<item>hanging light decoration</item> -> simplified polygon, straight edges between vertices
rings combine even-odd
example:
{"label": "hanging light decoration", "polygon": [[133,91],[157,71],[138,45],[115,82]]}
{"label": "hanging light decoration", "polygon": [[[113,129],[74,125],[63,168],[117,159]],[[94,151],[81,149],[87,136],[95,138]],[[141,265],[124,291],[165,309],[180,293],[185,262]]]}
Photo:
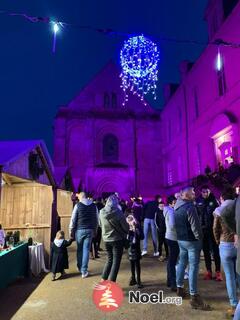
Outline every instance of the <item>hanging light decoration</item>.
{"label": "hanging light decoration", "polygon": [[144,96],[149,92],[153,93],[154,99],[156,99],[156,83],[158,79],[157,75],[158,71],[157,69],[159,58],[159,52],[156,44],[149,39],[142,35],[132,37],[125,41],[124,45],[120,53],[120,59],[122,70],[120,76],[122,80],[122,86],[124,93],[124,99],[123,106],[128,100],[128,90],[139,96],[142,101],[144,101]]}
{"label": "hanging light decoration", "polygon": [[216,67],[217,71],[221,71],[223,64],[222,57],[219,46],[218,49],[216,60]]}
{"label": "hanging light decoration", "polygon": [[56,49],[56,44],[57,34],[60,30],[60,26],[61,27],[64,25],[60,22],[52,22],[53,26],[53,43],[52,52],[55,53]]}

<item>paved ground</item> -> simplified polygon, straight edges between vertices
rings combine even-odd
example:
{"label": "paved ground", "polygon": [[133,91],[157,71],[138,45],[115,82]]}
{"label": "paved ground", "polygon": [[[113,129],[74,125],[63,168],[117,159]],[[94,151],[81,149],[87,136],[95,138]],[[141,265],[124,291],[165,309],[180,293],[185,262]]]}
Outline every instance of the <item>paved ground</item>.
{"label": "paved ground", "polygon": [[[75,247],[73,246],[69,249],[70,257],[70,266],[67,279],[52,282],[50,274],[40,278],[19,281],[4,290],[0,291],[0,320],[79,320],[102,320],[106,319],[119,320],[145,320],[194,319],[194,320],[205,319],[209,320],[216,319],[220,320],[225,318],[224,314],[228,304],[225,286],[225,282],[219,283],[212,281],[207,281],[202,280],[203,269],[200,270],[199,286],[202,296],[214,307],[214,311],[208,312],[191,310],[188,301],[184,301],[182,306],[156,304],[158,305],[148,304],[142,305],[128,303],[128,293],[130,289],[128,285],[129,275],[129,263],[125,256],[122,263],[118,279],[118,282],[124,290],[125,296],[123,304],[120,309],[114,312],[105,314],[97,309],[92,301],[92,288],[94,283],[99,281],[102,269],[105,259],[105,253],[103,253],[101,258],[90,262],[89,270],[92,274],[90,278],[82,279],[76,271],[75,258]],[[142,277],[144,288],[140,291],[149,293],[156,292],[163,290],[165,296],[175,296],[166,286],[165,274],[166,263],[159,262],[156,258],[151,256],[142,258]]]}

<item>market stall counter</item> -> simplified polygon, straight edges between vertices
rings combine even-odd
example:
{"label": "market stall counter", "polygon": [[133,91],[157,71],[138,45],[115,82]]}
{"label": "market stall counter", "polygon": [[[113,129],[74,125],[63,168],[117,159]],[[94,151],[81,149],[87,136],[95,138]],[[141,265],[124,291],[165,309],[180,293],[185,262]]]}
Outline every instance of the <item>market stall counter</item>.
{"label": "market stall counter", "polygon": [[23,243],[16,246],[11,248],[11,249],[0,251],[0,288],[4,288],[8,286],[10,283],[14,282],[17,278],[22,277],[27,277],[28,275],[28,245],[27,243]]}

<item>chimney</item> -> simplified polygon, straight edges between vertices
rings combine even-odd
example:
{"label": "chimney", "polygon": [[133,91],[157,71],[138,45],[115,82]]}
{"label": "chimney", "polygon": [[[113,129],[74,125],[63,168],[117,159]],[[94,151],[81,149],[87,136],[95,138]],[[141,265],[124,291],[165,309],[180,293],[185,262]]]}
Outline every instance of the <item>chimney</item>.
{"label": "chimney", "polygon": [[192,64],[191,62],[187,60],[184,60],[180,62],[179,68],[181,80],[183,82],[186,78],[189,71],[192,67],[193,66],[193,62]]}
{"label": "chimney", "polygon": [[164,84],[163,89],[164,100],[165,104],[168,102],[177,89],[179,85],[180,84],[172,83],[167,83],[169,84]]}

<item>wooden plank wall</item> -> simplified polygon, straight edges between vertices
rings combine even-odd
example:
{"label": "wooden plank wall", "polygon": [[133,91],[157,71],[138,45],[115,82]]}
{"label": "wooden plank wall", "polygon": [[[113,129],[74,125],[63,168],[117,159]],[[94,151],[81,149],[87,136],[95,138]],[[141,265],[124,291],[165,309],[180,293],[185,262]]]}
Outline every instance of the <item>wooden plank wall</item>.
{"label": "wooden plank wall", "polygon": [[71,199],[71,192],[63,190],[58,189],[57,192],[57,211],[60,218],[61,228],[65,233],[66,238],[70,237],[69,236],[69,225],[72,212],[73,208],[73,203]]}
{"label": "wooden plank wall", "polygon": [[50,250],[51,218],[52,214],[52,208],[53,196],[52,187],[35,183],[17,183],[19,184],[5,185],[2,188],[0,206],[0,222],[5,230],[8,231],[20,230],[21,234],[21,240],[26,240],[30,237],[32,237],[34,241],[42,242],[44,245],[46,258],[46,262],[48,265]]}

